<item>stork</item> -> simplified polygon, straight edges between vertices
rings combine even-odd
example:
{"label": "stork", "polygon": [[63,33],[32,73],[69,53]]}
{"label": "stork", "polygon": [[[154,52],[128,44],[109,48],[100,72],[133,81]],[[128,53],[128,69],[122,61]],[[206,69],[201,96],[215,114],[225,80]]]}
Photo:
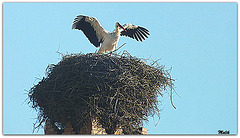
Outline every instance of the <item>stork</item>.
{"label": "stork", "polygon": [[[100,47],[98,51],[98,53],[102,53],[104,54],[108,51],[113,51],[116,49],[120,36],[126,36],[141,42],[147,38],[148,38],[149,32],[146,28],[135,25],[133,25],[130,23],[124,24],[123,26],[118,22],[115,23],[115,30],[112,32],[105,30],[97,19],[97,18],[81,15],[80,15],[75,18],[73,22],[72,29],[76,29],[81,30],[92,44],[96,47]],[[101,48],[100,46],[101,43]]]}

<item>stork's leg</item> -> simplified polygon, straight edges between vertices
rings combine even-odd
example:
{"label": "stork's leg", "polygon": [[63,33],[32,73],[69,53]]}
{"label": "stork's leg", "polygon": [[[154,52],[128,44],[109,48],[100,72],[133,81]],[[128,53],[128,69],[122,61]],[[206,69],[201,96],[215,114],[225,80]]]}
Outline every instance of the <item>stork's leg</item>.
{"label": "stork's leg", "polygon": [[100,53],[105,54],[106,52],[105,48],[102,46],[101,46],[98,51],[98,53]]}
{"label": "stork's leg", "polygon": [[100,53],[105,54],[105,50],[104,50],[100,48],[98,51],[98,53]]}

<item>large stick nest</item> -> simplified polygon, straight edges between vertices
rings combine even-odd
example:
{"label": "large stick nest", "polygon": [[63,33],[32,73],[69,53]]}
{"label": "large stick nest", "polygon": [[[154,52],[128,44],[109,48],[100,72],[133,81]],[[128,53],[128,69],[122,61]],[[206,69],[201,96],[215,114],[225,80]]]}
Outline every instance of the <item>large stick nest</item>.
{"label": "large stick nest", "polygon": [[167,70],[164,70],[164,66],[159,66],[157,62],[151,62],[154,64],[148,65],[146,64],[143,59],[133,57],[125,51],[121,55],[117,54],[112,54],[110,57],[109,54],[97,54],[93,53],[87,54],[80,54],[64,55],[59,63],[48,67],[46,78],[44,78],[36,85],[30,89],[29,94],[30,101],[28,102],[38,111],[38,119],[35,127],[40,127],[44,121],[49,120],[56,125],[59,130],[64,129],[66,122],[70,121],[73,126],[73,131],[79,132],[79,130],[84,129],[90,118],[94,116],[98,118],[99,122],[108,134],[113,134],[118,127],[122,128],[124,134],[138,134],[138,129],[143,126],[143,121],[148,121],[148,117],[156,114],[159,115],[158,102],[157,98],[165,89],[172,90],[173,85],[173,81]]}

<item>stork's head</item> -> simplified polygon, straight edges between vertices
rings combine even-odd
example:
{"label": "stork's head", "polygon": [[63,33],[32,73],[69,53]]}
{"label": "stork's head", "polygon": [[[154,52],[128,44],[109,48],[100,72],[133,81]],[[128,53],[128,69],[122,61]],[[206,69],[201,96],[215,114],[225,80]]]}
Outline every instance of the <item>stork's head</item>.
{"label": "stork's head", "polygon": [[118,22],[116,22],[115,27],[117,30],[118,28],[119,27],[126,31],[126,29],[124,29],[124,27]]}

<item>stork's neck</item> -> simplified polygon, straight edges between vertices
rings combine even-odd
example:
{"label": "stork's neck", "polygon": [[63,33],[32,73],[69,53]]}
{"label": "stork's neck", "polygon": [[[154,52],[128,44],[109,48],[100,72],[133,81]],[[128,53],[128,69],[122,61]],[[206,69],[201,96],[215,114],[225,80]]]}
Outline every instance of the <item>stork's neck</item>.
{"label": "stork's neck", "polygon": [[119,33],[119,27],[117,26],[115,27],[116,33]]}
{"label": "stork's neck", "polygon": [[117,38],[120,37],[120,29],[117,27],[115,27],[115,31],[114,29],[112,33],[111,33],[113,37]]}

